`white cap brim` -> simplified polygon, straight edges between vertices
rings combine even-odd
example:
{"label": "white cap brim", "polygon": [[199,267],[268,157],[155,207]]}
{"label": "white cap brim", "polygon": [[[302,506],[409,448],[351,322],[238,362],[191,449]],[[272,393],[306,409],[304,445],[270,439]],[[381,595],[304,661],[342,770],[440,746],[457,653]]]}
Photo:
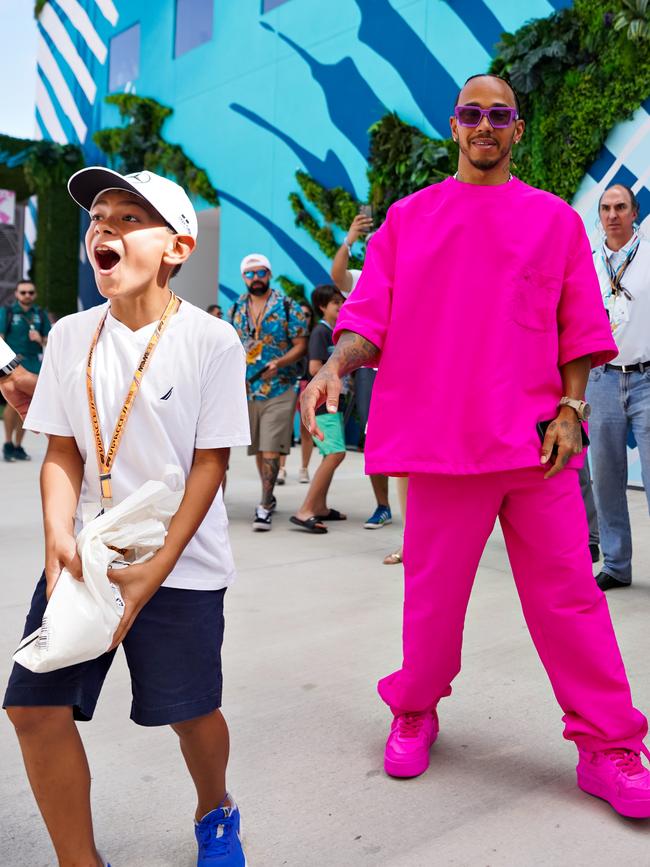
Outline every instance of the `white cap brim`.
{"label": "white cap brim", "polygon": [[90,211],[93,203],[101,192],[112,189],[124,189],[134,193],[139,197],[143,198],[140,192],[119,173],[107,168],[95,167],[88,167],[80,170],[71,176],[68,182],[68,190],[72,198],[86,211]]}
{"label": "white cap brim", "polygon": [[[97,196],[104,191],[115,189],[123,189],[148,202],[156,211],[178,234],[185,235],[197,236],[196,217],[192,206],[184,191],[179,187],[189,206],[193,219],[193,224],[189,220],[185,226],[177,218],[177,209],[169,209],[166,200],[162,199],[158,201],[154,191],[147,185],[131,183],[127,178],[115,171],[104,167],[94,166],[81,169],[71,176],[68,182],[68,191],[76,203],[85,210],[89,212]],[[145,190],[152,195],[144,195]]]}

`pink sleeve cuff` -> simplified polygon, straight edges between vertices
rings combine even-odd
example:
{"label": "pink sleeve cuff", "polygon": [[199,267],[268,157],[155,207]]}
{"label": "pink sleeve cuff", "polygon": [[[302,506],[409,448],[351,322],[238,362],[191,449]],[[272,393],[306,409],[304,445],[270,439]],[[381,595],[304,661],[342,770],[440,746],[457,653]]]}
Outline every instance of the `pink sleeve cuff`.
{"label": "pink sleeve cuff", "polygon": [[563,346],[558,359],[558,366],[561,367],[575,359],[590,355],[592,368],[600,366],[613,360],[618,355],[618,350],[612,348],[611,341],[603,342],[595,347],[592,340],[589,344],[568,346]]}

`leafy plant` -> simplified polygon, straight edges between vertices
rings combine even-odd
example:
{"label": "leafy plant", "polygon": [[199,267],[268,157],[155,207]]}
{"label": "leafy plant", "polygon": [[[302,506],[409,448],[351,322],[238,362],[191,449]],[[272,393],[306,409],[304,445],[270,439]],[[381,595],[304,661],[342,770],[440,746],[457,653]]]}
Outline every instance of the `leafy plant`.
{"label": "leafy plant", "polygon": [[649,0],[622,0],[623,8],[617,13],[614,22],[614,30],[626,30],[628,39],[634,42],[650,41],[650,15]]}
{"label": "leafy plant", "polygon": [[[458,149],[452,140],[432,140],[415,127],[405,123],[393,112],[387,115],[371,128],[371,138],[368,173],[369,187],[369,200],[373,207],[375,226],[383,222],[388,209],[393,202],[429,184],[443,179],[452,169]],[[333,259],[354,217],[359,213],[360,203],[343,188],[328,189],[300,170],[295,176],[305,199],[319,212],[322,222],[310,211],[299,194],[294,191],[288,196],[296,218],[296,225],[304,228],[329,259]],[[349,268],[362,269],[363,257],[353,255],[349,261]]]}
{"label": "leafy plant", "polygon": [[[529,91],[524,79],[522,91],[522,114],[527,124],[526,131],[515,155],[517,175],[530,184],[553,192],[569,201],[573,198],[585,174],[598,155],[610,131],[621,121],[626,120],[650,93],[650,54],[645,43],[629,39],[626,33],[613,27],[618,15],[631,5],[629,0],[575,0],[572,8],[526,25],[510,37],[504,37],[490,71],[509,76],[521,88],[524,71],[537,76],[534,87]],[[564,44],[567,52],[561,57],[537,61],[528,68],[527,51],[534,52],[549,40]]]}
{"label": "leafy plant", "polygon": [[520,94],[530,94],[542,86],[547,89],[550,80],[554,81],[561,77],[568,67],[584,65],[584,51],[581,47],[578,30],[578,23],[572,9],[565,9],[542,19],[538,19],[526,24],[514,34],[503,34],[502,39],[496,46],[497,56],[492,65],[492,71],[498,74],[506,73],[509,79]]}
{"label": "leafy plant", "polygon": [[444,179],[456,168],[458,148],[452,139],[439,140],[430,138],[419,129],[402,121],[395,112],[385,116],[371,128],[368,174],[369,186],[369,199],[373,207],[377,224],[382,222],[390,205],[404,196]]}
{"label": "leafy plant", "polygon": [[92,138],[97,145],[123,173],[135,172],[144,168],[172,177],[191,194],[201,197],[208,203],[216,207],[219,203],[218,195],[205,170],[196,166],[179,145],[167,143],[162,134],[162,125],[174,111],[152,99],[125,93],[107,95],[104,101],[117,107],[121,118],[128,122],[124,126],[104,129],[95,133]]}
{"label": "leafy plant", "polygon": [[[333,225],[345,232],[358,212],[359,204],[349,193],[340,187],[329,189],[320,184],[304,172],[298,171],[295,176],[305,197],[320,213],[325,222],[324,226],[311,214],[300,196],[294,192],[290,193],[289,200],[295,215],[295,225],[304,228],[328,258],[334,258],[341,242],[336,240]],[[350,260],[350,266],[354,268],[361,267],[362,260],[353,255]]]}
{"label": "leafy plant", "polygon": [[68,180],[73,173],[83,167],[83,159],[80,149],[75,145],[63,145],[50,141],[42,140],[33,143],[24,162],[25,177],[35,190],[43,191],[55,187],[61,187],[66,188]]}
{"label": "leafy plant", "polygon": [[284,275],[280,275],[276,281],[279,285],[284,293],[286,295],[299,303],[308,303],[306,296],[304,284],[295,282]]}

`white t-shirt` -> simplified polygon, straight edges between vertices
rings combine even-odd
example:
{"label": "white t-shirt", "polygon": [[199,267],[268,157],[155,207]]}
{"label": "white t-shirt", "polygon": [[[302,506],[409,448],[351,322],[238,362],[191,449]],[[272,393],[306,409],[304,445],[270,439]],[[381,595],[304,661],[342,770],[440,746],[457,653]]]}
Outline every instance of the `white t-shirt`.
{"label": "white t-shirt", "polygon": [[[113,501],[117,504],[148,480],[162,480],[166,464],[180,465],[187,479],[195,450],[249,445],[250,435],[245,386],[245,354],[233,326],[183,301],[177,313],[172,317],[148,365],[125,428],[112,471]],[[25,424],[26,428],[40,433],[74,437],[85,465],[77,520],[79,530],[83,503],[100,503],[96,452],[87,400],[86,383],[87,354],[97,326],[109,304],[65,317],[55,324],[50,334],[37,387]],[[109,314],[96,349],[93,366],[94,391],[104,446],[107,448],[135,370],[157,323],[152,323],[134,332]],[[203,590],[219,589],[230,584],[235,574],[227,527],[228,521],[220,491],[195,535],[190,541],[163,586]]]}
{"label": "white t-shirt", "polygon": [[0,368],[8,365],[16,356],[16,354],[9,346],[4,340],[4,339],[0,337]]}
{"label": "white t-shirt", "polygon": [[360,269],[349,269],[348,273],[351,275],[352,280],[352,284],[350,289],[348,293],[342,293],[346,298],[350,296],[354,290],[357,284],[362,273]]}
{"label": "white t-shirt", "polygon": [[[350,291],[347,295],[343,293],[345,298],[347,298],[351,295],[355,288],[361,276],[362,272],[360,269],[349,269],[352,279],[352,285]],[[378,368],[371,368],[373,370],[377,372]],[[365,428],[365,433],[367,433],[367,422]]]}
{"label": "white t-shirt", "polygon": [[642,362],[650,361],[650,241],[641,236],[637,252],[622,278],[622,285],[632,296],[631,301],[619,292],[617,297],[612,297],[611,286],[603,256],[606,255],[615,271],[623,263],[634,238],[618,251],[614,252],[605,246],[599,247],[594,253],[594,260],[605,305],[608,310],[614,338],[620,354],[610,363],[617,365],[630,365]]}

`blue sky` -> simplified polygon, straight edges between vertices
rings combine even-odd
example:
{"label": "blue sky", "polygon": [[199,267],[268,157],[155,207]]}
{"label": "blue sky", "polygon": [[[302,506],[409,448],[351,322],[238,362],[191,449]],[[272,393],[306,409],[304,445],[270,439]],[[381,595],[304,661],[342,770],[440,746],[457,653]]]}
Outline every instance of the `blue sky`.
{"label": "blue sky", "polygon": [[32,138],[34,134],[34,108],[36,73],[36,45],[37,29],[33,14],[34,0],[0,0],[0,80],[3,84],[0,108],[0,132],[22,138]]}

